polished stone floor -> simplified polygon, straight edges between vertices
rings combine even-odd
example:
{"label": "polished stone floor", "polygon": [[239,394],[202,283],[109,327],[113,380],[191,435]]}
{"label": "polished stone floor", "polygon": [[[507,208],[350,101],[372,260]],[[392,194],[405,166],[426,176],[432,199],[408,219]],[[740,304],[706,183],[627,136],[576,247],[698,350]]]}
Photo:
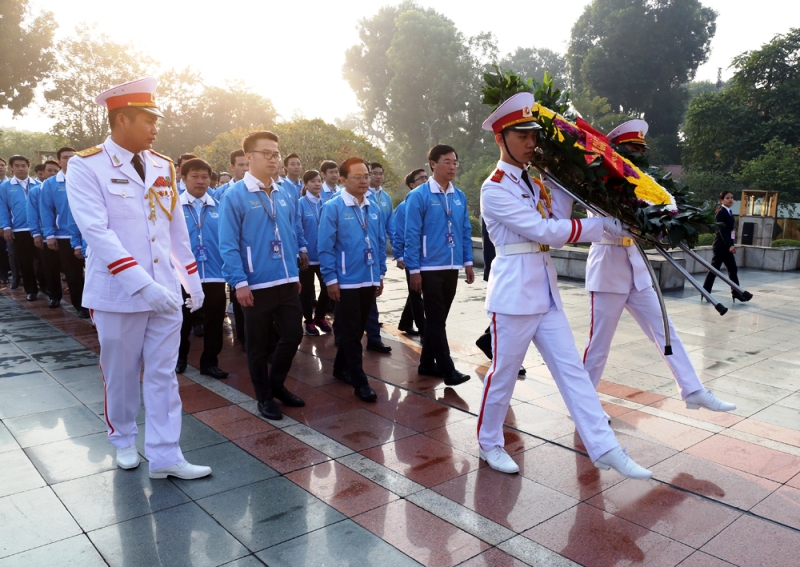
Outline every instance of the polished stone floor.
{"label": "polished stone floor", "polygon": [[[756,298],[746,304],[735,304],[723,318],[690,291],[667,294],[667,307],[705,385],[739,406],[731,415],[686,410],[661,356],[626,313],[621,321],[599,394],[620,441],[635,459],[655,472],[651,481],[632,481],[592,466],[549,374],[534,347],[526,357],[527,378],[519,380],[506,421],[506,446],[522,470],[518,476],[498,474],[479,460],[475,432],[482,382],[489,361],[473,344],[488,322],[483,306],[485,283],[461,284],[447,326],[458,368],[474,377],[456,389],[415,373],[420,344],[395,330],[405,297],[402,273],[391,267],[381,300],[384,341],[394,347],[390,356],[365,352],[365,368],[380,399],[374,404],[363,403],[332,377],[333,337],[305,337],[286,384],[308,402],[305,408],[286,410],[286,419],[270,423],[257,416],[243,353],[228,331],[220,366],[232,375],[216,382],[192,368],[178,377],[184,410],[182,446],[188,460],[213,466],[213,476],[198,481],[150,481],[145,464],[132,472],[116,469],[103,422],[103,384],[97,363],[98,341],[90,324],[76,317],[73,308],[48,309],[44,300],[27,303],[21,290],[0,292],[0,566],[186,565],[289,566],[373,565],[560,566],[800,566],[800,272],[778,273],[743,270],[739,276]],[[588,297],[578,282],[561,281],[562,298],[581,352],[589,331]],[[190,364],[197,366],[202,341],[194,338]]]}

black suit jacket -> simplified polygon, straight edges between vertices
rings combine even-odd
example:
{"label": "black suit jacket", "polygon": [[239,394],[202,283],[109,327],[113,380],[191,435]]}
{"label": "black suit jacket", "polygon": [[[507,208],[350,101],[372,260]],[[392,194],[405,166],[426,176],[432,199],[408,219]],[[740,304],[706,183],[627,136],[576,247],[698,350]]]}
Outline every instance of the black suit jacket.
{"label": "black suit jacket", "polygon": [[731,232],[735,230],[735,223],[733,215],[724,207],[720,207],[716,214],[715,218],[717,222],[722,223],[722,227],[718,229],[712,245],[714,249],[724,250],[728,250],[735,244],[731,236]]}
{"label": "black suit jacket", "polygon": [[484,281],[488,281],[492,263],[496,255],[495,247],[489,237],[485,222],[481,219],[483,255],[484,261],[484,266],[483,277]]}

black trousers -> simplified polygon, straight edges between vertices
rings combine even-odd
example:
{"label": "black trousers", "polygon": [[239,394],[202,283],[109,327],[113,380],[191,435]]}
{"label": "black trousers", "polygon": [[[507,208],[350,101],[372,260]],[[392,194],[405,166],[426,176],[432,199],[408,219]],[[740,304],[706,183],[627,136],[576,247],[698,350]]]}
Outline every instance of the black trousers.
{"label": "black trousers", "polygon": [[435,368],[446,375],[453,371],[455,367],[451,358],[446,331],[446,321],[456,292],[459,270],[437,270],[435,271],[422,271],[422,291],[425,316],[425,330],[422,340],[422,350],[420,358],[420,366]]}
{"label": "black trousers", "polygon": [[[245,322],[246,352],[248,367],[258,402],[263,402],[272,398],[282,390],[286,377],[303,336],[302,322],[302,311],[296,282],[285,284],[253,291],[254,305],[250,307],[242,307]],[[271,356],[269,350],[269,341],[276,328],[280,338]]]}
{"label": "black trousers", "polygon": [[37,282],[36,271],[34,262],[39,257],[38,250],[35,246],[33,238],[29,231],[13,232],[14,240],[13,247],[14,256],[19,267],[19,274],[23,280],[23,286],[26,294],[37,294],[39,290]]}
{"label": "black trousers", "polygon": [[[420,333],[424,335],[425,323],[424,307],[422,295],[413,291],[409,287],[407,300],[399,321],[398,328],[403,329],[407,329],[411,327],[415,324]],[[409,284],[410,278],[409,270],[405,269],[407,284]]]}
{"label": "black trousers", "polygon": [[369,313],[375,297],[376,286],[340,290],[340,300],[337,305],[335,320],[339,322],[339,335],[340,341],[334,364],[334,372],[340,372],[346,369],[351,376],[353,387],[368,386],[367,377],[363,369],[362,350],[361,340],[364,333]]}
{"label": "black trousers", "polygon": [[[311,265],[305,270],[300,270],[299,276],[302,287],[300,297],[303,311],[303,315],[306,325],[315,321],[315,320],[324,318],[327,312],[329,301],[327,291],[327,287],[324,283],[321,274],[320,265]],[[315,278],[319,281],[320,291],[317,300],[316,311],[313,304],[315,296]]]}
{"label": "black trousers", "polygon": [[246,345],[245,332],[245,318],[241,307],[236,296],[236,290],[232,287],[230,287],[229,294],[230,301],[233,306],[233,311],[235,323],[235,331],[236,337],[242,345]]}
{"label": "black trousers", "polygon": [[63,297],[63,289],[61,283],[61,262],[59,252],[50,249],[47,245],[45,240],[43,249],[38,250],[42,265],[44,284],[44,288],[51,300],[61,300]]}
{"label": "black trousers", "polygon": [[84,266],[85,262],[83,258],[77,258],[68,238],[57,239],[58,247],[58,253],[60,258],[62,270],[65,274],[72,304],[75,309],[82,309],[82,298],[84,287]]}
{"label": "black trousers", "polygon": [[[225,315],[226,299],[225,282],[208,282],[201,284],[205,297],[202,309],[205,313],[204,337],[203,335],[204,347],[200,359],[200,369],[218,366],[218,356],[222,349],[223,343],[223,323]],[[185,361],[188,355],[190,344],[189,336],[194,323],[193,313],[184,305],[182,309],[183,320],[181,330],[181,337],[178,358]],[[184,299],[190,296],[183,292]]]}
{"label": "black trousers", "polygon": [[[718,270],[724,264],[728,272],[728,276],[734,283],[739,284],[738,275],[738,268],[735,259],[735,255],[731,253],[729,249],[719,248],[713,249],[712,266]],[[716,276],[716,275],[709,271],[705,279],[703,286],[706,291],[711,292]]]}
{"label": "black trousers", "polygon": [[7,243],[3,240],[0,244],[0,280],[7,280],[9,276],[9,272],[11,271],[11,266],[9,257],[7,249]]}

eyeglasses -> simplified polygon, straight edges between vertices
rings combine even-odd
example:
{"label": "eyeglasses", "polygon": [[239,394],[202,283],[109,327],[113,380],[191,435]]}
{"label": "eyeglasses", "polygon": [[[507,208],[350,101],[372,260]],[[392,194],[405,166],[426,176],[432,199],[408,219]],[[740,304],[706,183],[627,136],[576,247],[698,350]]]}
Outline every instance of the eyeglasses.
{"label": "eyeglasses", "polygon": [[452,167],[458,168],[459,166],[459,162],[457,161],[443,160],[445,161],[435,162],[441,164],[447,167],[454,166]]}
{"label": "eyeglasses", "polygon": [[365,181],[369,179],[369,176],[348,176],[348,179],[351,179],[357,182],[360,182]]}
{"label": "eyeglasses", "polygon": [[266,160],[271,160],[280,161],[281,157],[280,152],[273,152],[265,150],[251,150],[250,154],[251,153],[258,153],[263,154]]}
{"label": "eyeglasses", "polygon": [[430,178],[426,175],[422,175],[420,176],[419,176],[413,180],[415,183],[427,181]]}

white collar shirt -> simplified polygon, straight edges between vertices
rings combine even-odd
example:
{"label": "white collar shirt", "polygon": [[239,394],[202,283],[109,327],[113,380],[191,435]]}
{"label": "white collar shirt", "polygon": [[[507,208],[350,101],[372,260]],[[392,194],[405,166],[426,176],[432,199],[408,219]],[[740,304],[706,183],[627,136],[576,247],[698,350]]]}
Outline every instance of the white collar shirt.
{"label": "white collar shirt", "polygon": [[449,194],[454,193],[454,188],[451,182],[448,182],[447,188],[444,190],[438,182],[432,177],[429,180],[429,185],[431,193],[436,193]]}
{"label": "white collar shirt", "polygon": [[271,179],[269,185],[266,185],[255,177],[250,172],[246,172],[243,178],[243,180],[248,191],[252,193],[256,193],[262,190],[265,190],[271,187],[271,190],[277,190],[277,185]]}
{"label": "white collar shirt", "polygon": [[200,198],[196,198],[191,195],[188,191],[182,192],[179,198],[182,205],[191,205],[196,208],[200,208],[203,206],[214,206],[217,204],[212,197],[207,192]]}
{"label": "white collar shirt", "polygon": [[59,183],[64,183],[66,180],[66,175],[63,171],[59,171],[56,175],[56,181]]}
{"label": "white collar shirt", "polygon": [[366,199],[366,194],[359,205],[357,198],[345,190],[341,191],[341,196],[346,206],[350,207],[353,206],[357,206],[363,210],[364,208],[369,206],[369,199]]}
{"label": "white collar shirt", "polygon": [[[134,154],[128,150],[116,144],[110,136],[106,140],[105,144],[110,153],[120,160],[121,164],[131,163]],[[146,173],[146,167],[147,161],[143,152],[138,153]]]}

